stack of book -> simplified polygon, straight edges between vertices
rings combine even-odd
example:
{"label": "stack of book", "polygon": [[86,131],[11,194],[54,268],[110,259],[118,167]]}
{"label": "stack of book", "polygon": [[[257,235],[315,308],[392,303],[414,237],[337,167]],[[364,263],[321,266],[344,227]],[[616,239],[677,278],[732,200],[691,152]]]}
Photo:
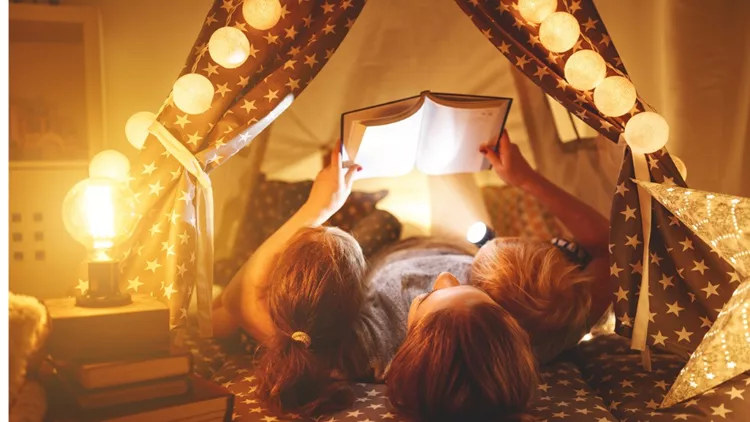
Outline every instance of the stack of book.
{"label": "stack of book", "polygon": [[44,371],[48,394],[50,421],[118,421],[166,422],[177,421],[203,422],[231,420],[233,405],[233,395],[223,387],[192,374],[192,358],[189,352],[170,347],[169,310],[153,297],[134,297],[134,304],[115,308],[77,308],[70,299],[57,299],[46,302],[52,322],[52,330],[49,341],[50,356]]}

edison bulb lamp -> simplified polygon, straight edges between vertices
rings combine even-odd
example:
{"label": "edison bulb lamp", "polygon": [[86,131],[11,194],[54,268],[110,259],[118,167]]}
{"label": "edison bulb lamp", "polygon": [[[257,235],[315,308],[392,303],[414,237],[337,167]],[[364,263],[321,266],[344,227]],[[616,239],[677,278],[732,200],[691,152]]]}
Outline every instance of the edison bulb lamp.
{"label": "edison bulb lamp", "polygon": [[232,69],[238,67],[244,63],[249,56],[250,50],[250,45],[248,39],[241,30],[234,27],[223,27],[216,30],[212,35],[208,44],[208,50],[211,57],[218,64],[225,68]]}
{"label": "edison bulb lamp", "polygon": [[119,290],[119,246],[131,236],[137,222],[137,218],[134,195],[126,185],[113,179],[105,178],[89,178],[78,183],[67,194],[63,202],[62,216],[65,228],[73,238],[85,246],[88,252],[89,289],[85,295],[76,297],[76,305],[86,307],[105,307],[126,305],[131,303],[130,295]]}
{"label": "edison bulb lamp", "polygon": [[643,154],[647,154],[652,153],[660,149],[667,143],[669,135],[669,125],[663,117],[656,113],[647,111],[635,115],[626,123],[624,131],[624,136],[627,143],[633,152]]}
{"label": "edison bulb lamp", "polygon": [[202,75],[195,73],[189,73],[179,77],[174,84],[172,93],[174,102],[177,107],[184,112],[190,114],[201,114],[209,109],[214,95],[214,88],[209,79]]}
{"label": "edison bulb lamp", "polygon": [[476,222],[471,225],[467,231],[466,239],[471,243],[481,248],[484,244],[493,239],[496,235],[492,229],[485,224],[481,222]]}
{"label": "edison bulb lamp", "polygon": [[124,183],[128,181],[130,169],[130,163],[126,156],[115,150],[106,150],[99,153],[92,158],[89,167],[89,177],[94,178],[110,178]]}
{"label": "edison bulb lamp", "polygon": [[627,78],[619,76],[611,76],[606,78],[598,85],[594,91],[594,102],[596,106],[603,115],[613,117],[621,116],[630,111],[635,104],[636,100],[636,91],[634,86]]}
{"label": "edison bulb lamp", "polygon": [[568,12],[554,12],[545,18],[539,29],[539,37],[543,46],[553,53],[562,53],[574,47],[580,35],[580,27],[576,18]]}
{"label": "edison bulb lamp", "polygon": [[275,26],[279,21],[281,14],[281,3],[277,0],[244,0],[242,10],[243,16],[248,24],[254,28],[260,30],[267,30]]}
{"label": "edison bulb lamp", "polygon": [[518,9],[522,17],[531,23],[536,24],[541,23],[544,19],[557,10],[558,0],[519,0],[518,5]]}
{"label": "edison bulb lamp", "polygon": [[606,64],[603,58],[597,52],[590,50],[581,50],[572,54],[565,63],[564,71],[566,80],[573,88],[584,91],[590,90],[595,88],[603,81],[606,76]]}
{"label": "edison bulb lamp", "polygon": [[156,119],[156,115],[150,112],[143,111],[133,114],[127,121],[125,127],[126,138],[130,144],[138,150],[142,149],[145,142],[149,134],[149,129]]}

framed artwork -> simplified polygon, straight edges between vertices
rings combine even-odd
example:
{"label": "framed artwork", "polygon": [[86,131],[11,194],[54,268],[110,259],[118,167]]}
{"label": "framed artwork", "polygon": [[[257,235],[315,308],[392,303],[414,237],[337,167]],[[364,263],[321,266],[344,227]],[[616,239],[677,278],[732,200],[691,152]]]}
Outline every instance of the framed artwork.
{"label": "framed artwork", "polygon": [[103,126],[100,47],[100,28],[98,14],[95,9],[86,7],[25,4],[9,4],[9,127],[8,148],[11,167],[68,165],[86,162],[93,153],[102,148]]}

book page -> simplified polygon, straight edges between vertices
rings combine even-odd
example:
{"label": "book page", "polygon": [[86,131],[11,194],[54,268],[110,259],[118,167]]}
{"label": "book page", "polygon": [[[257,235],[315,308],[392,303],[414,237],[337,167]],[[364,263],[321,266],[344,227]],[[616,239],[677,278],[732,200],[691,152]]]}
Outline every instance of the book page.
{"label": "book page", "polygon": [[353,111],[342,114],[342,131],[341,138],[343,147],[342,156],[342,162],[346,164],[350,164],[356,159],[364,131],[364,126],[359,123],[367,122],[366,126],[377,124],[377,120],[384,118],[386,119],[400,115],[412,109],[421,99],[417,96]]}
{"label": "book page", "polygon": [[357,179],[380,177],[394,177],[408,174],[414,167],[422,123],[423,110],[421,109],[404,119],[383,125],[367,126],[360,124],[365,129],[355,160],[363,169],[355,175]]}
{"label": "book page", "polygon": [[481,145],[497,141],[507,114],[510,101],[465,102],[461,101],[463,108],[441,104],[427,97],[423,109],[425,113],[417,155],[417,168],[423,172],[431,175],[476,172],[489,168],[489,164],[479,150]]}

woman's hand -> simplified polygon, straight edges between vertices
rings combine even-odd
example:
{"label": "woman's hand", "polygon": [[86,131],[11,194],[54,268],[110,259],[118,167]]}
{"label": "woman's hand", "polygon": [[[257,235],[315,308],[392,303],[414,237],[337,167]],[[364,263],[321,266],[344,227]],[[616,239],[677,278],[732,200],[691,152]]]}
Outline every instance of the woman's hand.
{"label": "woman's hand", "polygon": [[483,146],[479,149],[491,163],[496,174],[507,183],[520,188],[524,188],[530,183],[532,183],[537,174],[531,167],[521,153],[517,145],[512,143],[508,135],[507,131],[503,131],[500,141],[499,153],[496,153],[492,147],[488,145]]}
{"label": "woman's hand", "polygon": [[305,207],[313,212],[318,213],[323,221],[328,219],[342,207],[351,192],[353,181],[353,176],[356,171],[360,171],[361,167],[357,165],[352,165],[347,169],[343,169],[341,165],[340,140],[331,153],[331,157],[329,165],[320,171],[314,182]]}

